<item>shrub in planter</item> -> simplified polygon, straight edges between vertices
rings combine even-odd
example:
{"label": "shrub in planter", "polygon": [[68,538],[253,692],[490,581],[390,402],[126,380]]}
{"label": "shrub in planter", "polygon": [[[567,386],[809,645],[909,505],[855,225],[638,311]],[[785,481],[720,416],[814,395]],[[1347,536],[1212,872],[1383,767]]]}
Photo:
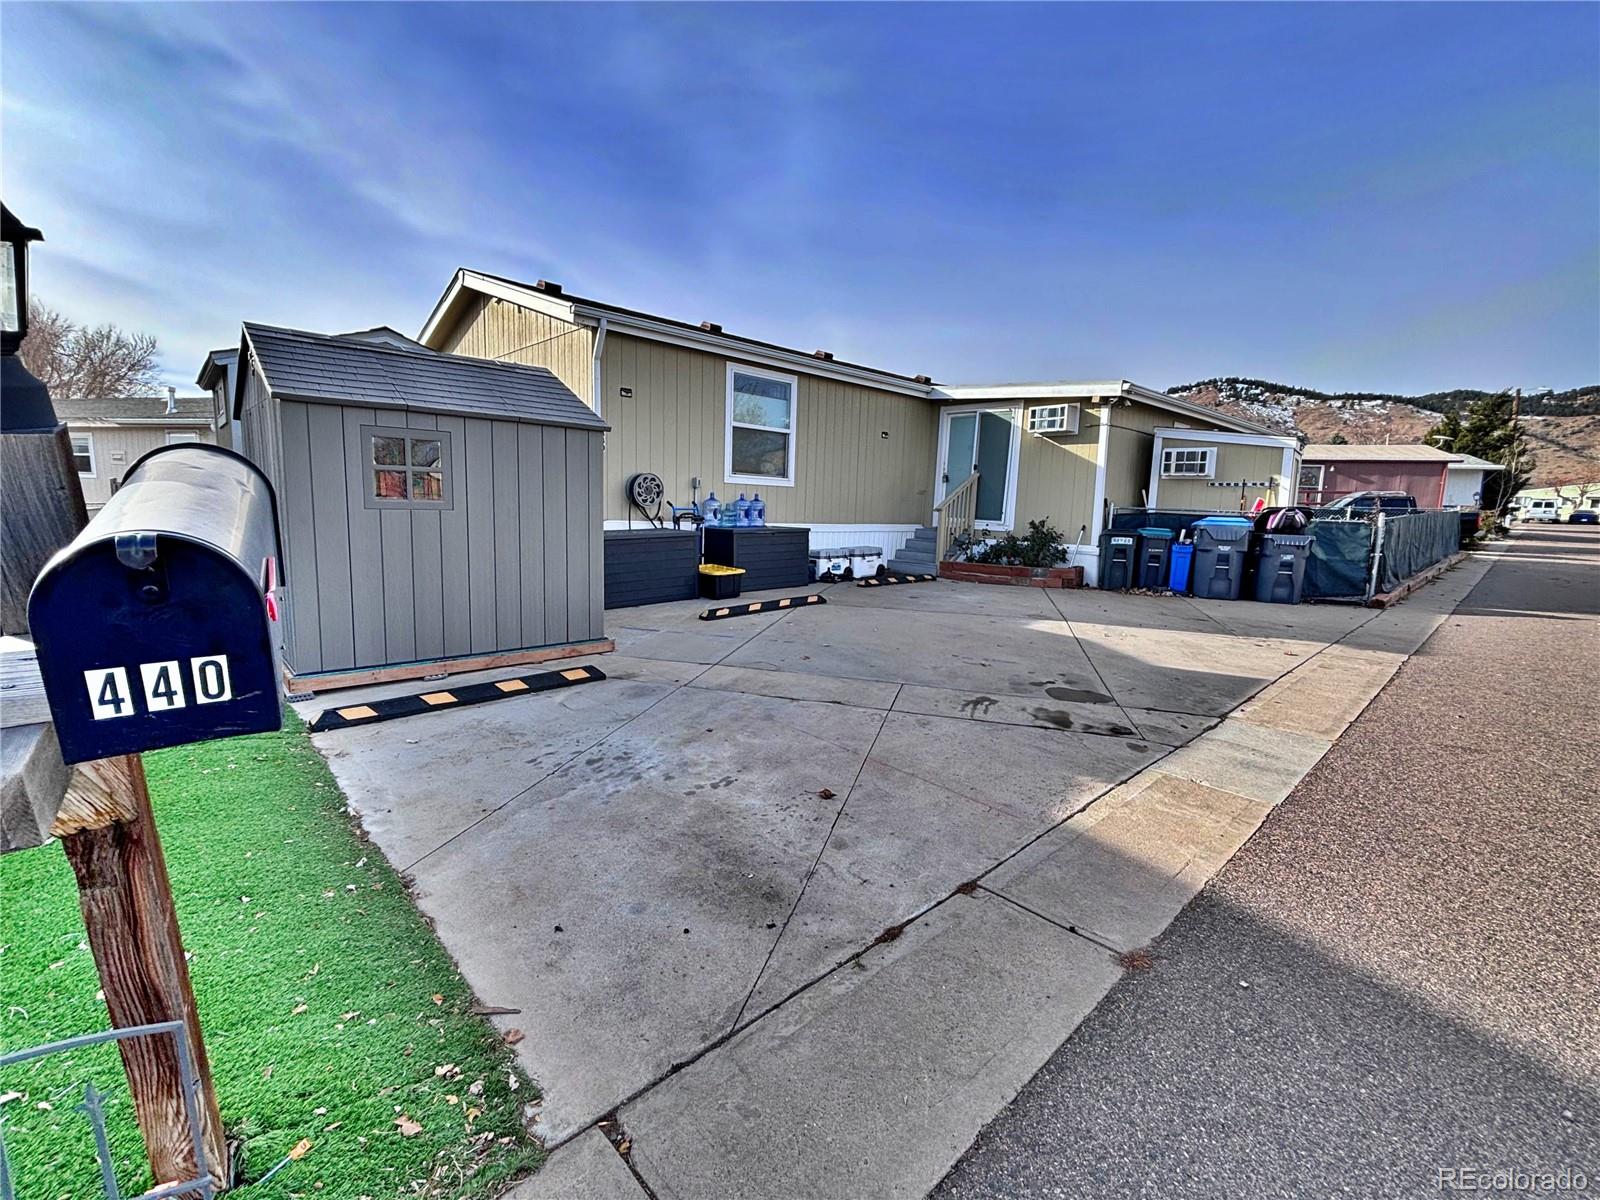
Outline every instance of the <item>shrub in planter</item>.
{"label": "shrub in planter", "polygon": [[967,561],[981,564],[1019,566],[1042,569],[1054,566],[1064,558],[1068,549],[1059,531],[1046,520],[1029,521],[1029,533],[1021,539],[1013,532],[970,552]]}

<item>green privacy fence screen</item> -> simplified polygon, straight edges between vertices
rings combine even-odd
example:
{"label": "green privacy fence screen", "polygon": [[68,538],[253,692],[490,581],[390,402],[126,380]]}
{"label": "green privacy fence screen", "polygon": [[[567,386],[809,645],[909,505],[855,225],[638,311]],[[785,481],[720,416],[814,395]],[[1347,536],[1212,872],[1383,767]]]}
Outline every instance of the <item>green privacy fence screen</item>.
{"label": "green privacy fence screen", "polygon": [[1378,574],[1378,591],[1388,592],[1419,572],[1455,553],[1461,545],[1461,518],[1458,512],[1451,510],[1385,515],[1382,524],[1382,544]]}
{"label": "green privacy fence screen", "polygon": [[1307,598],[1363,601],[1370,596],[1371,556],[1375,532],[1373,523],[1365,520],[1318,519],[1311,521],[1306,531],[1315,538],[1306,570],[1303,593]]}

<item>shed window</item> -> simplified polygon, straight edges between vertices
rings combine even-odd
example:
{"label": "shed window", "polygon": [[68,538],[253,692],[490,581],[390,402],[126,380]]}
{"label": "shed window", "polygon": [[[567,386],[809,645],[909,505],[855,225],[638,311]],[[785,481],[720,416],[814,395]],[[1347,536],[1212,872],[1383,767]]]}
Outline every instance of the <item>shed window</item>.
{"label": "shed window", "polygon": [[379,427],[362,427],[362,440],[365,456],[362,468],[367,480],[366,507],[447,508],[451,506],[450,469],[450,435],[443,431]]}
{"label": "shed window", "polygon": [[93,440],[92,435],[87,433],[71,433],[70,438],[74,467],[81,476],[92,478],[96,475]]}
{"label": "shed window", "polygon": [[1162,478],[1210,478],[1214,477],[1215,448],[1167,448],[1162,451],[1161,472]]}
{"label": "shed window", "polygon": [[200,441],[200,435],[194,432],[184,431],[168,431],[165,435],[165,444],[196,443]]}
{"label": "shed window", "polygon": [[728,374],[725,478],[728,483],[776,486],[793,486],[795,465],[796,377],[730,363]]}
{"label": "shed window", "polygon": [[1325,464],[1307,464],[1303,463],[1300,468],[1298,488],[1320,492],[1323,486]]}

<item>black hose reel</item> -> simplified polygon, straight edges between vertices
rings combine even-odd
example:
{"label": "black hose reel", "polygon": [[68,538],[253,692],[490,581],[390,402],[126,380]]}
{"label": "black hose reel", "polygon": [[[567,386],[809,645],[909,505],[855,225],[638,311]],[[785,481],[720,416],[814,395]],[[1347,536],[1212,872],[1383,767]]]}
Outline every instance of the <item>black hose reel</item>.
{"label": "black hose reel", "polygon": [[660,512],[665,492],[663,481],[660,476],[652,472],[639,472],[631,476],[626,483],[626,490],[630,503],[636,508],[654,525],[660,527]]}

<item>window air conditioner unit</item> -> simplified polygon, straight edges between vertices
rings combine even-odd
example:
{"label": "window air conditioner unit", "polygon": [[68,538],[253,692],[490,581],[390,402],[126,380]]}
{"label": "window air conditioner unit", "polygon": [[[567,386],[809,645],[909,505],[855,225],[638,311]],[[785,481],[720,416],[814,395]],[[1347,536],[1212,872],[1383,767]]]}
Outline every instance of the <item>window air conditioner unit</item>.
{"label": "window air conditioner unit", "polygon": [[1027,431],[1035,435],[1068,433],[1075,434],[1079,431],[1080,407],[1078,403],[1034,406],[1027,411]]}

